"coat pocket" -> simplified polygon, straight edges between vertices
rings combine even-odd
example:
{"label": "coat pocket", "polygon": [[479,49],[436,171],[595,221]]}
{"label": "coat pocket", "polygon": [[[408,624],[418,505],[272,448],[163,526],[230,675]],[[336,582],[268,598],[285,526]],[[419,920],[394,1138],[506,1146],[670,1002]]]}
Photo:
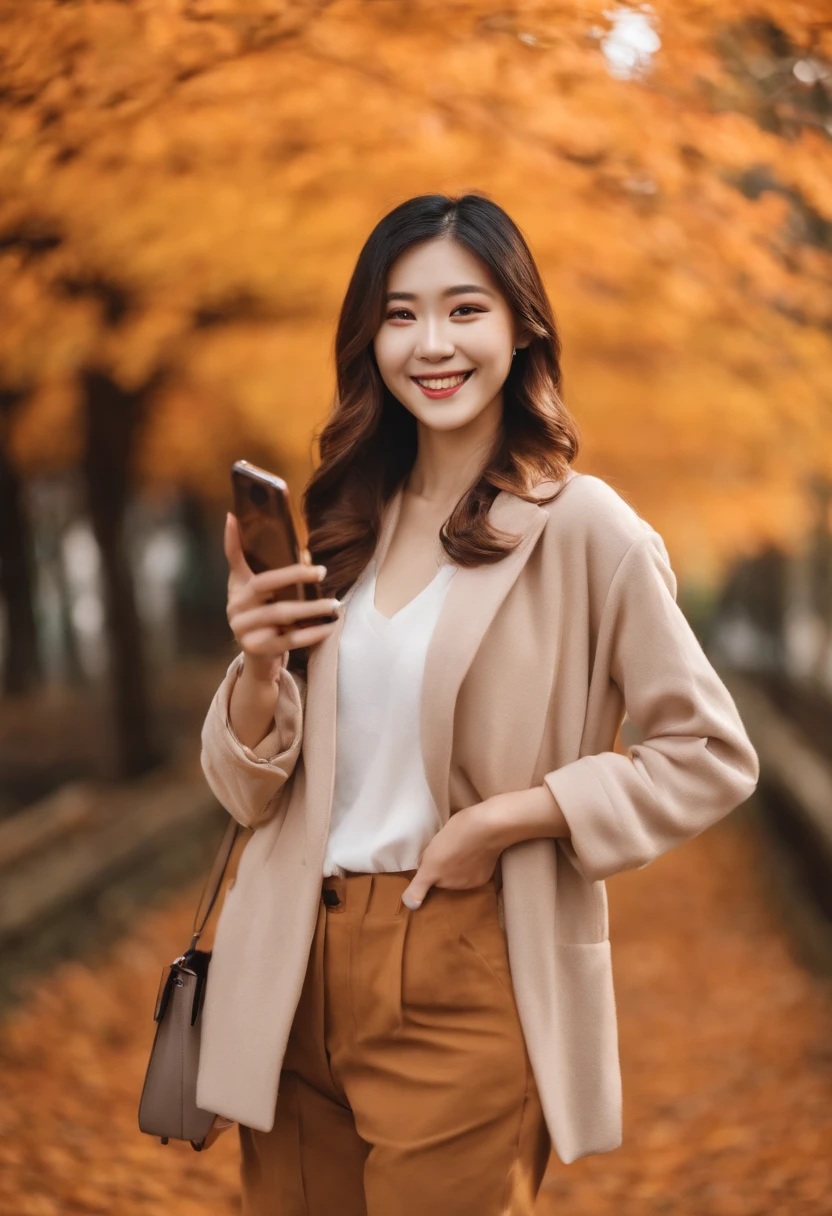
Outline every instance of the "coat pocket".
{"label": "coat pocket", "polygon": [[583,1155],[611,1151],[622,1142],[622,1092],[610,942],[587,943],[557,943],[557,1032],[546,1049],[545,1080],[549,1093],[558,1094],[556,1135],[560,1159],[566,1164]]}

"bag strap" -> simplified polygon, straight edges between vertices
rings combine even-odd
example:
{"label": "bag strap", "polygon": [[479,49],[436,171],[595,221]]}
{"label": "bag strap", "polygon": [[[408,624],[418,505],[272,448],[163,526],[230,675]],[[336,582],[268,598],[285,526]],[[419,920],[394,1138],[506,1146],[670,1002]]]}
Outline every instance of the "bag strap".
{"label": "bag strap", "polygon": [[[189,950],[195,949],[216,901],[241,825],[230,817],[218,848],[213,864],[198,904],[193,925],[193,935]],[[201,911],[208,893],[208,907],[200,919]]]}

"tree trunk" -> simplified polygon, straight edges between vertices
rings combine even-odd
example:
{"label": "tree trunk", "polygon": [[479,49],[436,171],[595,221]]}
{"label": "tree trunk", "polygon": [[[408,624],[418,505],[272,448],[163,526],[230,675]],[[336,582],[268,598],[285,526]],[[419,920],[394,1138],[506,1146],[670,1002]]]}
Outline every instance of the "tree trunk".
{"label": "tree trunk", "polygon": [[182,652],[192,655],[214,655],[228,646],[232,640],[225,613],[228,571],[221,544],[222,521],[220,511],[212,512],[197,495],[189,491],[182,491],[179,504],[179,518],[187,543],[185,567],[179,583],[176,605],[177,632]]}
{"label": "tree trunk", "polygon": [[[22,483],[3,446],[3,432],[0,430],[0,595],[5,605],[6,642],[3,659],[2,692],[8,696],[23,694],[41,681],[42,673],[38,650],[33,594],[33,570],[30,529],[24,501]],[[10,413],[19,400],[18,396],[2,392],[0,396],[0,418]]]}
{"label": "tree trunk", "polygon": [[149,385],[128,394],[102,373],[92,371],[85,376],[86,438],[84,469],[90,518],[101,554],[109,655],[109,675],[114,728],[115,776],[121,778],[136,776],[153,767],[161,759],[153,745],[142,634],[123,526],[130,485],[131,460],[136,434],[142,422]]}

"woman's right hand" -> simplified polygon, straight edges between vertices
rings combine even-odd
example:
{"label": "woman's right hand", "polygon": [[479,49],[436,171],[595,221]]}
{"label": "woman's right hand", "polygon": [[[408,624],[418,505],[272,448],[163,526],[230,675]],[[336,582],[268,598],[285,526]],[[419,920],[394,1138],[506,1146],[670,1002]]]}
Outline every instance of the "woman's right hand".
{"label": "woman's right hand", "polygon": [[311,646],[325,639],[334,629],[337,621],[305,626],[304,620],[330,612],[338,613],[342,607],[337,599],[300,600],[287,598],[269,604],[266,599],[276,591],[301,582],[320,582],[326,568],[305,563],[297,563],[256,574],[251,570],[243,554],[237,518],[230,511],[225,519],[224,548],[229,566],[227,612],[228,623],[245,656],[244,666],[257,680],[272,681],[279,678],[286,651],[298,647]]}

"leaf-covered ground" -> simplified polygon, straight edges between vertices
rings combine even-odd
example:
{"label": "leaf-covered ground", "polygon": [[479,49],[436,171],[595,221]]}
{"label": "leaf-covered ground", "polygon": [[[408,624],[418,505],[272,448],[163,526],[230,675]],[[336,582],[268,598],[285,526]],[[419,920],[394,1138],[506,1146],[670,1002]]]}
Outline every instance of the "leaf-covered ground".
{"label": "leaf-covered ground", "polygon": [[[795,961],[746,819],[734,817],[636,873],[619,876],[609,884],[625,1100],[625,1142],[622,1149],[564,1166],[553,1159],[537,1214],[641,1216],[829,1216],[832,1191],[832,991]],[[237,1133],[231,1130],[205,1155],[173,1142],[166,1147],[137,1131],[136,1110],[152,1033],[151,1009],[161,966],[183,948],[198,890],[147,917],[115,953],[84,964],[70,962],[41,983],[0,1032],[0,1210],[6,1216],[169,1216],[225,1216],[239,1211]]]}

